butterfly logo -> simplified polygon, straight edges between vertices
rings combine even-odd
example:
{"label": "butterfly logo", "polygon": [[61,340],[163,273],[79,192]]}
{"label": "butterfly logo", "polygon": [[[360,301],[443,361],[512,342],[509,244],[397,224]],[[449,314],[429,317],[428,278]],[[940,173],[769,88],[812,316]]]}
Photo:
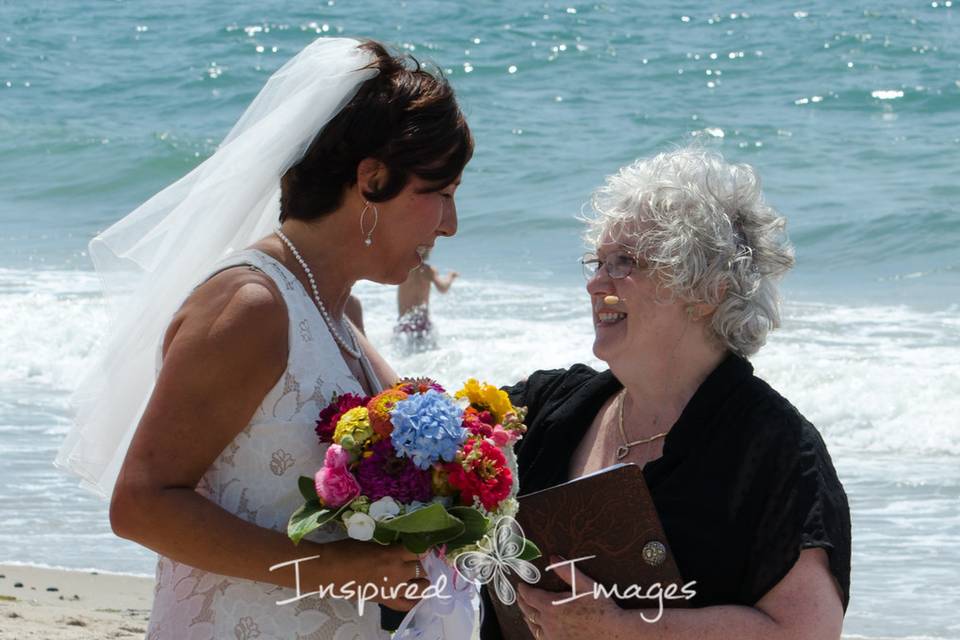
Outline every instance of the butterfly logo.
{"label": "butterfly logo", "polygon": [[531,563],[520,558],[524,545],[524,533],[518,522],[513,517],[503,516],[497,522],[492,536],[485,537],[478,545],[480,551],[470,551],[459,554],[455,560],[455,566],[462,577],[476,584],[488,584],[493,581],[495,591],[502,604],[511,605],[516,601],[516,591],[507,578],[511,571],[516,573],[521,579],[530,584],[538,582],[541,576],[540,571]]}

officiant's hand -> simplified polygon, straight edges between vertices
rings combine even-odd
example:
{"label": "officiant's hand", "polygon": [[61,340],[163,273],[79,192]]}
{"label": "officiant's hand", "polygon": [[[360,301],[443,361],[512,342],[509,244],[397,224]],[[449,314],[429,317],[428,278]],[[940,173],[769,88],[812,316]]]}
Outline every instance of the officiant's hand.
{"label": "officiant's hand", "polygon": [[[598,633],[609,627],[622,617],[623,610],[607,597],[593,598],[593,591],[595,582],[571,563],[566,563],[562,558],[551,557],[552,571],[571,587],[571,592],[550,592],[521,583],[518,589],[518,603],[530,630],[536,640],[579,640],[596,638]],[[604,634],[611,640],[616,636]]]}

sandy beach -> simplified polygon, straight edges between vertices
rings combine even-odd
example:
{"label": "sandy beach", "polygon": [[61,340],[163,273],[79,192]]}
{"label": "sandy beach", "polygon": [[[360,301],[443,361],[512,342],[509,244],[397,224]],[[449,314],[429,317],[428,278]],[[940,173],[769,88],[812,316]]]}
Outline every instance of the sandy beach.
{"label": "sandy beach", "polygon": [[59,640],[122,638],[144,638],[152,600],[152,582],[149,578],[9,565],[0,565],[0,640],[42,639]]}

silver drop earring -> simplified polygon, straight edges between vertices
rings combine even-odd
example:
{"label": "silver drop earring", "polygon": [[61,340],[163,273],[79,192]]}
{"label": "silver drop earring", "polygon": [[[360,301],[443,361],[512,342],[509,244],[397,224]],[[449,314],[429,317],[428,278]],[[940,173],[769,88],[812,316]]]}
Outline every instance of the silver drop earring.
{"label": "silver drop earring", "polygon": [[[372,204],[368,201],[365,201],[365,206],[361,213],[360,222],[361,235],[365,236],[364,243],[367,247],[371,247],[373,243],[372,238],[373,233],[377,225],[379,218],[379,213],[376,205]],[[372,208],[374,215],[374,221],[368,233],[364,231],[364,222],[367,211]]]}

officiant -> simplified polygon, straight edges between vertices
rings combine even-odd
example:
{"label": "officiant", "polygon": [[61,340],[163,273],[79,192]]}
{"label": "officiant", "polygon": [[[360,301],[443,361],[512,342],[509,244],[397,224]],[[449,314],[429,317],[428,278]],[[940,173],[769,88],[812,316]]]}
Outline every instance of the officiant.
{"label": "officiant", "polygon": [[[582,259],[595,329],[594,354],[610,367],[602,372],[580,364],[564,370],[540,370],[507,390],[514,404],[528,407],[528,433],[518,445],[521,495],[547,488],[621,462],[640,465],[683,581],[696,581],[690,609],[667,609],[654,625],[640,618],[643,609],[621,609],[610,599],[588,597],[553,606],[562,596],[521,583],[518,604],[536,640],[615,638],[839,638],[849,596],[851,537],[848,501],[819,432],[790,403],[755,374],[749,360],[763,345],[769,331],[780,325],[777,283],[795,261],[784,231],[785,221],[765,200],[753,167],[728,163],[717,153],[688,147],[636,162],[609,177],[592,199],[594,214],[585,219],[587,244],[594,249]],[[501,637],[492,605],[485,607],[484,639]],[[590,576],[577,572],[577,593],[589,590]],[[598,500],[630,500],[630,495],[598,496]],[[569,570],[557,569],[558,576],[570,583]]]}

